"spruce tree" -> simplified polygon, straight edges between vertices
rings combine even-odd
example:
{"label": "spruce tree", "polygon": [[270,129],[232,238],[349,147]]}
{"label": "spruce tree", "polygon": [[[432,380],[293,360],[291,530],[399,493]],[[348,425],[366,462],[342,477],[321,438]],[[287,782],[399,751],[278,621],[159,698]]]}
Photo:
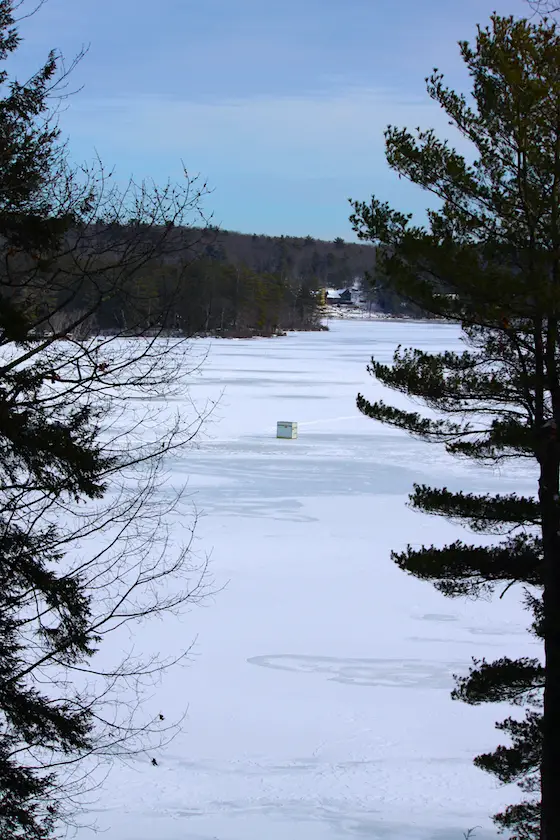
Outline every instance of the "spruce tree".
{"label": "spruce tree", "polygon": [[500,588],[501,594],[512,584],[522,585],[532,618],[530,630],[543,640],[543,661],[523,659],[474,662],[469,676],[459,679],[453,696],[470,703],[506,701],[527,706],[525,720],[510,718],[497,725],[512,742],[476,759],[476,764],[505,782],[516,781],[526,790],[541,792],[495,816],[499,826],[513,830],[515,838],[553,840],[560,837],[560,442],[560,90],[560,35],[553,22],[532,22],[494,15],[488,28],[479,28],[474,46],[462,41],[459,48],[473,83],[470,99],[448,88],[437,69],[427,80],[427,90],[471,148],[468,160],[431,130],[386,129],[387,162],[395,171],[439,198],[439,209],[428,211],[428,225],[414,225],[411,214],[399,212],[374,197],[370,202],[353,202],[351,221],[360,238],[376,242],[384,280],[388,288],[433,317],[461,324],[466,351],[433,353],[397,348],[392,366],[371,360],[370,372],[384,385],[417,399],[436,412],[435,418],[358,396],[358,407],[364,414],[429,441],[442,442],[449,453],[489,464],[524,458],[535,465],[535,495],[472,495],[424,486],[416,486],[410,500],[415,509],[461,521],[478,532],[503,536],[491,547],[461,541],[442,547],[409,548],[393,557],[404,571],[431,582],[448,597],[475,596]]}
{"label": "spruce tree", "polygon": [[[167,453],[191,440],[201,419],[173,417],[168,423],[157,407],[130,411],[130,396],[145,404],[173,392],[179,370],[189,371],[188,348],[164,338],[175,289],[169,285],[165,306],[158,305],[157,292],[144,278],[160,264],[190,250],[181,226],[201,195],[190,183],[184,192],[169,186],[160,191],[131,184],[124,192],[109,188],[101,166],[96,170],[72,169],[53,117],[51,97],[60,79],[56,54],[51,54],[42,68],[24,84],[10,78],[6,70],[0,70],[0,837],[4,840],[44,840],[56,832],[61,820],[70,816],[98,758],[142,753],[152,735],[161,744],[174,732],[175,724],[159,723],[165,716],[142,713],[142,687],[171,661],[152,655],[125,655],[104,669],[92,658],[108,634],[201,597],[201,577],[188,562],[188,546],[168,539],[165,514],[180,502],[157,501],[161,465]],[[0,0],[0,62],[5,62],[20,44],[11,0]],[[104,336],[91,335],[90,326],[97,313],[114,312],[122,299],[128,306],[127,320]],[[121,341],[128,334],[148,335],[148,340]],[[138,226],[121,224],[134,214]],[[147,441],[139,439],[138,430],[147,429]],[[180,285],[180,270],[176,270],[173,284]],[[80,761],[88,762],[81,776]]]}
{"label": "spruce tree", "polygon": [[[57,537],[47,525],[32,532],[13,520],[17,512],[6,505],[0,514],[0,835],[4,838],[17,837],[42,838],[50,835],[56,815],[54,806],[45,808],[44,801],[55,779],[20,761],[18,748],[23,740],[45,750],[54,747],[63,752],[88,748],[89,716],[67,703],[49,699],[28,676],[28,654],[25,641],[26,607],[30,591],[35,592],[51,617],[36,645],[46,653],[59,650],[62,656],[77,660],[91,652],[93,641],[86,633],[89,603],[80,594],[78,581],[68,580],[52,571],[59,559],[52,546]],[[0,483],[2,488],[34,486],[53,493],[85,494],[93,498],[101,491],[95,475],[107,467],[94,444],[95,420],[88,411],[79,410],[47,420],[34,403],[41,388],[44,370],[8,369],[4,359],[0,390]],[[25,84],[9,81],[7,70],[0,71],[0,83],[6,91],[0,103],[0,237],[13,248],[41,249],[68,228],[68,220],[50,220],[42,191],[57,154],[58,130],[43,119],[48,109],[48,89],[57,70],[53,53],[42,68]],[[0,326],[4,339],[23,345],[30,330],[18,296],[6,288],[0,302]],[[4,62],[19,44],[11,2],[0,2],[0,60]]]}

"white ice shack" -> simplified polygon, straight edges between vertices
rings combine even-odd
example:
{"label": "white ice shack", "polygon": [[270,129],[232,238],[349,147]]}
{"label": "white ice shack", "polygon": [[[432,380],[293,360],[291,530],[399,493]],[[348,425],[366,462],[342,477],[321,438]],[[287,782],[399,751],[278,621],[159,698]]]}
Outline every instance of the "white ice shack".
{"label": "white ice shack", "polygon": [[288,439],[297,439],[298,435],[297,422],[278,421],[277,426],[277,438]]}

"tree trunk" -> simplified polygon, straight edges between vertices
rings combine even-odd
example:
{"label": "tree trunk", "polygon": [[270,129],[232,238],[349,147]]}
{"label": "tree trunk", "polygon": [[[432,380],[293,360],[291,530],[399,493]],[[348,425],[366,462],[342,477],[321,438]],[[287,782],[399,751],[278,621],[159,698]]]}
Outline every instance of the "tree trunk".
{"label": "tree trunk", "polygon": [[545,677],[541,782],[542,811],[540,840],[560,840],[560,532],[559,469],[560,460],[556,425],[546,428],[547,439],[544,443],[541,460],[541,472],[539,486],[539,499],[541,504],[544,559],[544,591]]}

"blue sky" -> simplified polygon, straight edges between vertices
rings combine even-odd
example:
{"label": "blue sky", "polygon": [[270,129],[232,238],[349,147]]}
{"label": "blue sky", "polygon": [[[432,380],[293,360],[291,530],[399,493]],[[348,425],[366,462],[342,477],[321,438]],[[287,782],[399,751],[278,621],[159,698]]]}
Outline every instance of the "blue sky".
{"label": "blue sky", "polygon": [[447,136],[447,122],[425,93],[424,79],[436,65],[454,86],[469,89],[456,44],[459,39],[473,39],[477,22],[485,24],[493,10],[503,14],[527,15],[529,8],[522,0],[259,0],[49,0],[39,13],[21,26],[24,42],[15,61],[20,74],[37,65],[52,46],[70,58],[86,43],[90,50],[73,75],[72,86],[83,88],[70,99],[60,121],[75,161],[90,160],[96,152],[121,180],[146,177],[161,181],[180,178],[182,159],[189,171],[200,174],[214,190],[204,203],[221,227],[249,232],[352,239],[347,198],[367,199],[372,193],[402,209],[421,214],[429,202],[424,193],[394,176],[385,163],[382,132],[387,124],[432,127]]}

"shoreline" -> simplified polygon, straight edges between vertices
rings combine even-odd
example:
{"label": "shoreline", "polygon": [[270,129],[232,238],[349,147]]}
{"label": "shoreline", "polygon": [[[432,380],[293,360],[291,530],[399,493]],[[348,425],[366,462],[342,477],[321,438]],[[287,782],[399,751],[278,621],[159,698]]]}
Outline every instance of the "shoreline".
{"label": "shoreline", "polygon": [[322,316],[322,321],[328,323],[330,321],[354,321],[358,322],[371,321],[410,323],[449,323],[441,319],[431,318],[416,318],[403,315],[402,316],[388,313],[359,313],[355,311],[345,314],[334,313],[330,312]]}

